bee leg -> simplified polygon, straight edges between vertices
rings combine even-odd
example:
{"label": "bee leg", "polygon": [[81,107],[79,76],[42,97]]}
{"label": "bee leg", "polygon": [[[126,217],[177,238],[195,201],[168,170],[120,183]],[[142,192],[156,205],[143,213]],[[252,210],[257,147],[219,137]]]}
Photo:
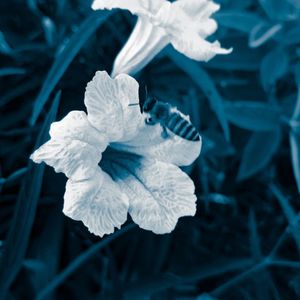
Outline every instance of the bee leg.
{"label": "bee leg", "polygon": [[169,135],[167,131],[166,127],[162,127],[161,137],[164,139],[166,139],[170,136]]}
{"label": "bee leg", "polygon": [[154,123],[153,120],[150,118],[146,118],[145,120],[145,124],[150,125],[155,125],[155,121]]}

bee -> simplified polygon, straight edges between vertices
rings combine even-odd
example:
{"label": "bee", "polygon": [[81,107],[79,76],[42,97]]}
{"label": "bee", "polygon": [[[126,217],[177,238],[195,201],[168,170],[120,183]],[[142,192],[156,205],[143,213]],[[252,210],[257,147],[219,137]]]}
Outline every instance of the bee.
{"label": "bee", "polygon": [[162,102],[157,100],[153,97],[149,97],[145,102],[142,108],[143,113],[146,113],[147,115],[145,122],[148,125],[153,125],[160,124],[163,130],[162,135],[163,139],[169,137],[168,130],[174,134],[184,139],[191,141],[196,141],[200,140],[200,135],[196,129],[191,123],[187,117],[183,115],[174,107],[167,103]]}

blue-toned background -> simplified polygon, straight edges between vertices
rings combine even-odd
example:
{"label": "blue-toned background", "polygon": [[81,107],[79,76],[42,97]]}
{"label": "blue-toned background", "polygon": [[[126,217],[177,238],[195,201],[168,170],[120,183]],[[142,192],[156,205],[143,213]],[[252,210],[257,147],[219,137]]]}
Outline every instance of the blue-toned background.
{"label": "blue-toned background", "polygon": [[[81,222],[73,221],[62,214],[63,197],[66,179],[64,175],[54,173],[54,169],[29,163],[29,156],[35,147],[47,139],[47,131],[51,122],[62,118],[71,110],[84,110],[83,99],[86,84],[98,69],[110,71],[115,57],[127,39],[136,19],[125,11],[116,11],[107,18],[103,12],[93,12],[90,8],[91,0],[1,0],[0,8],[0,299],[105,299],[149,300],[172,299],[189,300],[238,299],[279,300],[300,298],[300,231],[299,222],[300,156],[300,0],[219,0],[223,8],[215,15],[220,27],[214,38],[219,39],[224,47],[234,47],[233,53],[227,56],[219,56],[207,63],[200,63],[190,60],[168,48],[158,56],[136,77],[154,95],[176,106],[189,116],[203,137],[203,150],[197,161],[186,170],[194,180],[198,200],[196,217],[181,218],[173,233],[166,235],[156,235],[133,226],[129,220],[122,230],[102,239],[90,234]],[[32,118],[37,104],[47,102],[36,123]]]}

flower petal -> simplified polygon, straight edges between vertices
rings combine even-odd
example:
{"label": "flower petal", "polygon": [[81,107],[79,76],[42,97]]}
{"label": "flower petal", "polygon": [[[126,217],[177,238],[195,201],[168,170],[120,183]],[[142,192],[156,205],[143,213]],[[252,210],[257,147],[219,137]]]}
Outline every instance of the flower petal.
{"label": "flower petal", "polygon": [[188,34],[184,34],[176,37],[172,36],[171,42],[174,48],[188,57],[195,60],[199,61],[203,61],[207,62],[208,61],[218,54],[228,54],[232,52],[232,48],[228,49],[221,48],[220,43],[217,41],[211,43],[203,39],[198,35],[192,32]]}
{"label": "flower petal", "polygon": [[107,141],[105,135],[102,134],[95,128],[89,123],[86,113],[82,111],[71,111],[60,121],[52,123],[50,129],[50,136],[54,139],[75,139],[87,143],[96,147],[102,152],[104,151],[107,145]]}
{"label": "flower petal", "polygon": [[96,10],[99,9],[108,9],[110,10],[116,8],[129,10],[132,14],[143,15],[147,15],[150,13],[155,13],[159,8],[165,1],[166,0],[132,0],[128,1],[120,0],[95,0],[92,5],[92,9]]}
{"label": "flower petal", "polygon": [[139,17],[135,26],[129,38],[124,46],[116,58],[114,64],[112,73],[112,77],[122,73],[130,74],[134,74],[138,72],[152,60],[169,42],[169,39],[164,29],[153,25],[146,17]]}
{"label": "flower petal", "polygon": [[188,15],[188,16],[199,19],[208,18],[214,13],[220,9],[220,5],[213,2],[214,1],[206,0],[177,0],[177,1],[172,4],[179,7]]}
{"label": "flower petal", "polygon": [[141,228],[152,231],[158,234],[169,233],[174,229],[179,218],[183,216],[193,216],[196,211],[196,197],[194,194],[194,184],[190,178],[176,166],[153,160],[147,159],[141,159],[138,163],[129,158],[115,159],[111,164],[113,178],[119,185],[124,193],[126,193],[129,199],[129,212],[134,222],[138,224]]}
{"label": "flower petal", "polygon": [[121,191],[116,183],[105,173],[101,171],[99,168],[93,177],[87,180],[79,181],[68,180],[66,187],[64,207],[63,210],[64,214],[75,220],[80,220],[87,226],[90,232],[101,237],[105,234],[113,233],[115,227],[119,228],[127,220],[128,203],[128,199]]}
{"label": "flower petal", "polygon": [[139,128],[143,121],[144,120],[140,111],[139,100],[139,85],[137,81],[132,77],[126,74],[119,74],[115,79],[118,86],[118,97],[123,109],[123,119],[124,123],[123,128],[124,135],[119,141],[123,141],[129,140],[136,135]]}
{"label": "flower petal", "polygon": [[162,6],[156,15],[152,17],[152,22],[157,26],[163,27],[170,36],[170,41],[173,45],[175,49],[193,59],[200,61],[208,61],[217,54],[227,54],[231,52],[231,49],[228,50],[220,48],[220,44],[218,42],[210,43],[203,39],[217,30],[217,24],[215,20],[209,18],[213,12],[219,9],[219,6],[210,1],[201,2],[194,7],[194,11],[192,14],[192,8],[194,1],[192,0],[191,3],[188,1],[177,1],[173,3],[167,2]]}
{"label": "flower petal", "polygon": [[[137,128],[141,121],[141,114],[139,110],[138,85],[135,79],[125,74],[120,75],[113,79],[108,75],[106,71],[98,71],[92,81],[88,83],[85,95],[85,103],[88,113],[88,120],[98,131],[107,136],[109,142],[125,140],[129,139],[131,135],[135,135]],[[135,106],[129,106],[134,103],[138,105]]]}
{"label": "flower petal", "polygon": [[88,116],[88,121],[98,130],[103,133],[107,135],[109,140],[118,140],[123,134],[123,117],[122,106],[119,100],[118,93],[118,87],[116,83],[107,73],[106,71],[97,71],[92,81],[88,83],[86,89],[84,102],[87,108]]}
{"label": "flower petal", "polygon": [[201,37],[204,38],[211,34],[215,32],[217,28],[217,24],[215,20],[209,18],[211,14],[219,9],[219,5],[216,4],[211,1],[185,0],[180,1],[176,1],[173,3],[166,2],[161,8],[158,12],[153,19],[154,23],[165,28],[168,33],[176,37],[178,35],[187,35],[191,33],[191,32],[200,34]]}
{"label": "flower petal", "polygon": [[[216,31],[218,26],[216,21],[210,18],[212,14],[220,9],[220,5],[213,2],[209,0],[179,0],[174,2],[172,12],[175,13],[174,7],[179,8],[189,17],[189,23],[194,24],[190,26],[192,27],[193,31],[198,33],[202,38],[206,38],[208,36],[212,34]],[[188,22],[186,19],[185,22]]]}
{"label": "flower petal", "polygon": [[131,140],[125,143],[118,143],[110,144],[113,148],[137,154],[143,156],[148,156],[160,161],[174,164],[180,166],[186,166],[191,164],[200,154],[202,142],[200,138],[198,141],[190,141],[180,137],[171,133],[167,138],[162,138],[162,127],[158,124],[154,126],[149,126],[144,123],[140,129],[138,134]]}
{"label": "flower petal", "polygon": [[82,180],[93,176],[98,166],[98,164],[101,159],[101,151],[95,147],[84,142],[77,140],[68,139],[66,140],[59,140],[51,139],[34,152],[30,157],[34,162],[39,163],[44,162],[55,169],[56,172],[62,172],[69,178],[78,180]]}

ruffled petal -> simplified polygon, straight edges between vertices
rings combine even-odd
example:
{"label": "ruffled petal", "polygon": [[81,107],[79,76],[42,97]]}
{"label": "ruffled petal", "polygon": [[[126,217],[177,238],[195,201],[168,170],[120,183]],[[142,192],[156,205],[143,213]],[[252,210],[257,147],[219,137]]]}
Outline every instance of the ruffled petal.
{"label": "ruffled petal", "polygon": [[97,130],[103,134],[105,134],[110,142],[125,140],[129,139],[132,135],[136,134],[137,128],[141,121],[141,115],[138,105],[132,106],[129,104],[138,103],[138,84],[135,79],[125,74],[120,75],[113,79],[108,75],[106,71],[98,71],[92,81],[88,83],[85,95],[85,103],[88,113],[88,120]]}
{"label": "ruffled petal", "polygon": [[187,14],[187,15],[193,18],[199,18],[197,19],[204,18],[208,18],[214,13],[220,9],[220,5],[213,2],[214,1],[206,0],[178,0],[172,4],[179,7]]}
{"label": "ruffled petal", "polygon": [[125,151],[147,157],[150,157],[160,161],[174,164],[180,166],[186,166],[191,164],[200,154],[202,142],[201,143],[201,138],[197,141],[190,141],[183,138],[170,132],[167,138],[162,138],[162,127],[158,124],[154,126],[148,126],[144,122],[138,133],[133,139],[127,142],[111,144],[111,147],[120,150]]}
{"label": "ruffled petal", "polygon": [[217,54],[227,54],[231,52],[231,49],[221,49],[219,42],[209,43],[203,39],[215,32],[217,28],[217,24],[215,20],[209,18],[211,14],[219,9],[219,6],[210,1],[201,1],[196,5],[193,0],[190,2],[186,0],[182,1],[177,1],[173,3],[167,2],[163,5],[155,16],[153,16],[151,21],[157,26],[162,27],[170,36],[170,41],[176,50],[195,60],[202,61],[208,61]]}
{"label": "ruffled petal", "polygon": [[134,136],[136,135],[143,121],[144,120],[140,111],[139,100],[139,85],[137,81],[132,77],[126,74],[119,74],[115,79],[118,86],[119,95],[118,95],[120,103],[121,103],[123,111],[123,123],[124,121],[123,130],[124,134],[120,141],[126,140],[130,140]]}
{"label": "ruffled petal", "polygon": [[69,178],[79,180],[83,180],[89,178],[93,176],[98,166],[98,164],[101,159],[101,151],[95,147],[84,142],[77,140],[65,139],[67,140],[59,140],[51,139],[34,152],[30,157],[34,162],[39,163],[44,162],[50,166],[52,166],[56,172],[62,172]]}
{"label": "ruffled petal", "polygon": [[228,54],[232,52],[232,48],[228,49],[221,48],[220,43],[217,41],[211,43],[203,39],[198,35],[192,32],[188,33],[190,34],[179,35],[176,37],[172,36],[171,42],[174,48],[188,57],[195,60],[199,61],[203,61],[207,62],[208,61],[218,54]]}
{"label": "ruffled petal", "polygon": [[119,100],[118,93],[118,86],[114,80],[108,75],[106,71],[97,71],[93,79],[87,84],[84,101],[88,114],[88,121],[98,130],[104,134],[106,134],[109,140],[118,140],[123,134],[123,115],[122,106]]}
{"label": "ruffled petal", "polygon": [[107,146],[108,143],[105,135],[100,132],[89,123],[86,113],[82,111],[71,111],[60,121],[52,123],[50,129],[50,134],[51,138],[56,139],[64,139],[62,140],[71,139],[75,139],[97,147],[99,151],[103,152]]}
{"label": "ruffled petal", "polygon": [[64,207],[63,210],[64,214],[75,220],[82,221],[88,228],[90,232],[101,237],[105,234],[109,234],[114,232],[114,227],[119,228],[127,220],[128,204],[128,200],[125,194],[123,194],[117,184],[105,173],[101,171],[99,168],[93,177],[87,180],[79,181],[68,180],[66,187]]}
{"label": "ruffled petal", "polygon": [[120,0],[95,0],[92,5],[92,9],[96,10],[101,9],[108,9],[110,10],[116,8],[128,10],[133,14],[142,15],[148,15],[151,13],[155,13],[159,8],[165,1],[166,0],[126,0],[128,1]]}
{"label": "ruffled petal", "polygon": [[189,18],[192,27],[194,31],[198,33],[202,38],[206,38],[208,36],[212,34],[216,31],[218,26],[216,21],[210,18],[212,14],[220,9],[220,5],[213,2],[209,0],[179,0],[174,2],[173,6],[180,8]]}
{"label": "ruffled petal", "polygon": [[138,224],[141,228],[152,231],[158,234],[170,233],[175,227],[179,218],[183,216],[193,216],[196,211],[196,197],[194,193],[194,184],[190,178],[176,166],[153,160],[147,159],[133,160],[125,156],[122,158],[115,158],[111,163],[111,171],[113,179],[118,183],[122,191],[127,194],[129,201],[129,212],[134,222]]}

